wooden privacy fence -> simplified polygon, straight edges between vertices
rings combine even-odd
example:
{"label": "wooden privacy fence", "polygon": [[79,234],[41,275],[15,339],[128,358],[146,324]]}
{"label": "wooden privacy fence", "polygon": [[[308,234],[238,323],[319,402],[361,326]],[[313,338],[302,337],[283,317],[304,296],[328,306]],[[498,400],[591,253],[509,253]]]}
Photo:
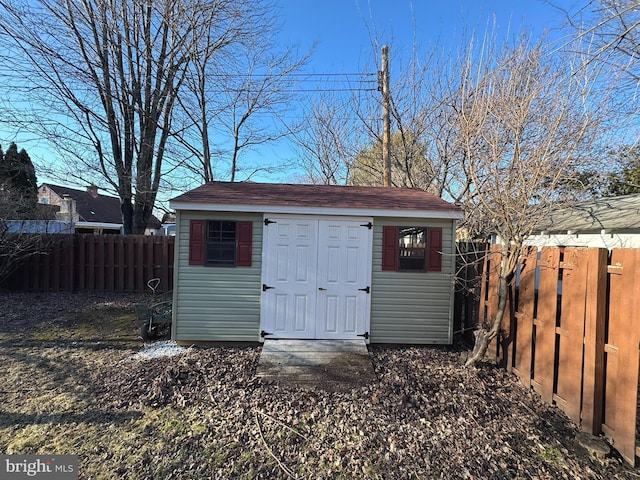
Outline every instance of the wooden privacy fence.
{"label": "wooden privacy fence", "polygon": [[147,285],[148,280],[155,277],[160,278],[158,293],[173,289],[173,269],[175,236],[132,236],[76,234],[74,235],[52,235],[45,243],[49,245],[47,251],[32,256],[13,273],[5,284],[5,288],[34,291],[53,291],[136,292],[149,292]]}
{"label": "wooden privacy fence", "polygon": [[[638,383],[640,355],[640,249],[627,249],[567,248],[546,247],[539,250],[531,248],[521,260],[515,284],[510,292],[509,306],[499,341],[493,344],[491,354],[503,360],[506,368],[518,376],[523,384],[536,390],[546,402],[557,405],[586,432],[596,434],[604,433],[627,461],[634,464],[640,451],[636,446],[638,423]],[[501,259],[500,246],[495,246],[486,257],[480,297],[479,322],[490,321],[497,311],[499,267]]]}

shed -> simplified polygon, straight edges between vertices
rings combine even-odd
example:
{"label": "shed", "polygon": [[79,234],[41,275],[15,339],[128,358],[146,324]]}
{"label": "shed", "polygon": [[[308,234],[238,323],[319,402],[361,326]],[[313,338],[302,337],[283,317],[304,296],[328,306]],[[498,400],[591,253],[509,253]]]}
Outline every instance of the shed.
{"label": "shed", "polygon": [[422,190],[397,188],[288,184],[210,182],[170,200],[170,205],[176,212],[176,237],[172,337],[180,343],[207,342],[253,342],[271,338],[306,339],[363,339],[376,343],[427,344],[447,344],[452,342],[453,289],[456,221],[461,217],[461,208]]}

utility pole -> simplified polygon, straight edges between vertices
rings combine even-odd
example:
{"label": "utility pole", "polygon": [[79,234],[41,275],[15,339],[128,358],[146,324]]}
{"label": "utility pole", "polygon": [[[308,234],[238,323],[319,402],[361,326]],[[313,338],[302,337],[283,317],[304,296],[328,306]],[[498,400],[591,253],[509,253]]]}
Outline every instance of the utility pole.
{"label": "utility pole", "polygon": [[382,93],[382,107],[383,123],[382,146],[383,168],[383,185],[387,187],[391,186],[391,169],[390,140],[390,99],[389,76],[389,49],[386,45],[382,47],[382,69],[380,73],[379,84],[379,89]]}

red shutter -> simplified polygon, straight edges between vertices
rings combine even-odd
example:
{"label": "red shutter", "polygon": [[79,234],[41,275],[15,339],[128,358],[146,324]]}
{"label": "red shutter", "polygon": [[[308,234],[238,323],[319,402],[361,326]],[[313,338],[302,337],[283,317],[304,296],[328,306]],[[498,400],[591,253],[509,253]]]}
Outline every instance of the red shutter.
{"label": "red shutter", "polygon": [[442,228],[438,227],[439,228],[428,228],[428,271],[442,271]]}
{"label": "red shutter", "polygon": [[382,263],[382,271],[396,271],[398,267],[398,227],[394,226],[383,226]]}
{"label": "red shutter", "polygon": [[190,220],[189,247],[189,265],[204,265],[205,255],[205,232],[206,220]]}
{"label": "red shutter", "polygon": [[250,267],[252,258],[252,233],[253,225],[251,221],[239,221],[237,224],[237,241],[236,262],[236,266],[243,267]]}

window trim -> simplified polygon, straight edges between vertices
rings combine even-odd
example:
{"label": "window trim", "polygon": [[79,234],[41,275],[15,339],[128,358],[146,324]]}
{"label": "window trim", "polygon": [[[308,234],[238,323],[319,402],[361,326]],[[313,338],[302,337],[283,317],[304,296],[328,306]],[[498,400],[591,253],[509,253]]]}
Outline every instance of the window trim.
{"label": "window trim", "polygon": [[416,228],[426,228],[427,242],[425,264],[425,270],[416,270],[400,269],[399,256],[399,226],[383,226],[382,267],[382,271],[413,272],[438,272],[442,271],[442,249],[443,245],[442,238],[443,227],[416,226]]}
{"label": "window trim", "polygon": [[[252,243],[253,221],[248,221],[208,219],[206,220],[190,220],[189,235],[189,265],[200,266],[232,268],[237,267],[250,267],[252,264]],[[224,265],[208,264],[206,259],[207,231],[207,226],[209,221],[223,221],[234,222],[236,226],[235,251],[235,263],[232,265]]]}

